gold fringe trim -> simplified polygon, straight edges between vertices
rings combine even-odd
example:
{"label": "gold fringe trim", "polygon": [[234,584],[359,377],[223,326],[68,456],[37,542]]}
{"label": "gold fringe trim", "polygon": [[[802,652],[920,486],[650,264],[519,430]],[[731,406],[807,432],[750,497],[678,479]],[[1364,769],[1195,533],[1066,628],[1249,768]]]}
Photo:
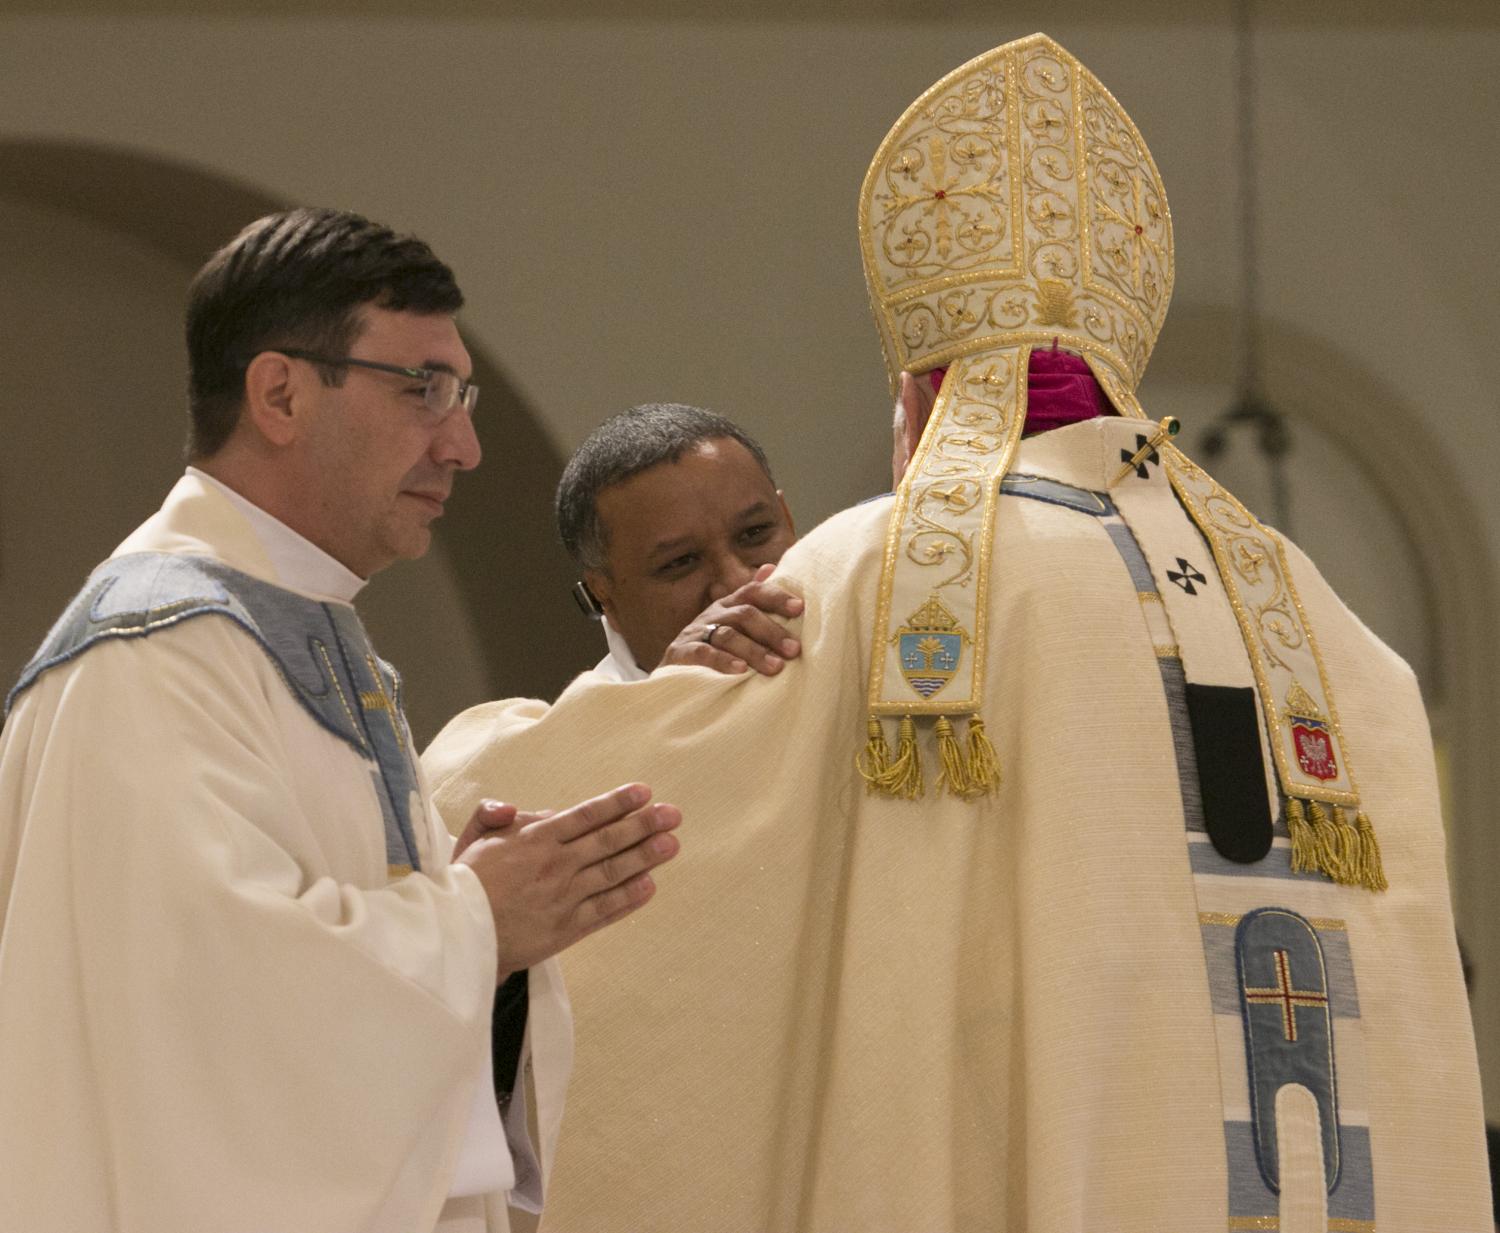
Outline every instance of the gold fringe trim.
{"label": "gold fringe trim", "polygon": [[1292,846],[1292,872],[1320,872],[1339,885],[1358,886],[1374,891],[1389,889],[1379,848],[1372,824],[1363,812],[1358,813],[1352,825],[1346,810],[1316,801],[1305,801],[1295,797],[1287,799],[1286,818]]}
{"label": "gold fringe trim", "polygon": [[866,781],[870,792],[912,800],[922,796],[924,789],[923,773],[916,745],[915,724],[910,716],[903,716],[898,726],[898,744],[894,759],[890,754],[878,721],[872,717],[867,727],[869,734],[865,749],[857,761],[857,767]]}
{"label": "gold fringe trim", "polygon": [[963,751],[955,734],[950,720],[940,715],[935,726],[938,751],[939,771],[937,787],[961,798],[966,798],[972,793]]}
{"label": "gold fringe trim", "polygon": [[[939,770],[937,789],[968,801],[996,792],[1002,780],[998,756],[986,733],[983,721],[976,716],[969,719],[966,744],[958,739],[951,720],[940,715],[935,724]],[[925,785],[914,718],[905,715],[899,720],[897,749],[892,756],[880,719],[871,715],[867,721],[867,740],[854,762],[870,793],[911,800],[923,797]]]}
{"label": "gold fringe trim", "polygon": [[1315,838],[1299,798],[1287,798],[1286,809],[1286,819],[1292,847],[1291,869],[1294,873],[1317,872],[1319,868]]}
{"label": "gold fringe trim", "polygon": [[1383,862],[1378,842],[1372,823],[1361,810],[1356,817],[1356,831],[1359,841],[1359,859],[1358,864],[1359,884],[1373,891],[1382,892],[1389,889],[1389,884],[1383,869]]}
{"label": "gold fringe trim", "polygon": [[1337,837],[1338,848],[1340,855],[1341,884],[1350,885],[1360,885],[1359,873],[1361,844],[1359,836],[1350,821],[1347,811],[1341,808],[1333,807],[1330,811],[1332,815]]}
{"label": "gold fringe trim", "polygon": [[872,792],[876,782],[888,774],[891,755],[880,721],[872,715],[867,722],[867,741],[865,747],[856,756],[856,767]]}
{"label": "gold fringe trim", "polygon": [[995,748],[987,736],[983,721],[977,715],[970,718],[967,733],[967,767],[970,796],[991,794],[997,790],[1002,781],[999,760]]}
{"label": "gold fringe trim", "polygon": [[1318,870],[1329,877],[1336,883],[1343,885],[1349,884],[1346,847],[1333,815],[1321,802],[1313,801],[1308,803],[1307,810],[1316,845]]}
{"label": "gold fringe trim", "polygon": [[901,717],[898,727],[898,744],[895,758],[888,773],[891,779],[893,794],[908,799],[916,799],[922,796],[924,791],[924,781],[920,757],[916,745],[915,723],[910,715]]}

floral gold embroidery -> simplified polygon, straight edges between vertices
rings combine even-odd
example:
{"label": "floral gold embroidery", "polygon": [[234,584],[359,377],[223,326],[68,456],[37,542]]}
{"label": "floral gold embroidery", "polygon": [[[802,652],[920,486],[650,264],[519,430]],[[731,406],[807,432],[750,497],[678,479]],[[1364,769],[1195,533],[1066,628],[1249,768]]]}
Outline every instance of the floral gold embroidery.
{"label": "floral gold embroidery", "polygon": [[[888,135],[872,165],[861,193],[860,218],[867,279],[894,386],[901,370],[921,371],[1003,344],[1052,341],[1108,362],[1136,386],[1163,320],[1173,281],[1172,228],[1164,190],[1148,151],[1127,115],[1086,69],[1046,36],[1033,36],[994,50],[949,74],[917,100]],[[1028,325],[1054,333],[1035,339],[1015,336]]]}

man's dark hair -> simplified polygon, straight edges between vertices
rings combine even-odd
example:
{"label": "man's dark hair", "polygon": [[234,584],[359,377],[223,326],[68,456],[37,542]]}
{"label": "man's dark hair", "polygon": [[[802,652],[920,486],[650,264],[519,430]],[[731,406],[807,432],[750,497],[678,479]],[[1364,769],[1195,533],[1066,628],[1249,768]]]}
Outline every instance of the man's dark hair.
{"label": "man's dark hair", "polygon": [[680,404],[645,404],[615,415],[599,426],[572,455],[559,482],[555,504],[558,529],[564,547],[581,568],[604,570],[607,536],[598,516],[597,503],[600,492],[656,465],[677,460],[704,441],[729,438],[746,447],[775,486],[767,459],[760,445],[732,421],[701,408]]}
{"label": "man's dark hair", "polygon": [[[357,310],[365,304],[425,314],[455,313],[464,302],[451,270],[423,242],[349,212],[323,208],[302,208],[258,219],[214,255],[198,273],[190,289],[185,328],[189,362],[190,460],[214,455],[232,435],[243,402],[245,369],[257,353],[288,346],[335,356],[345,355],[357,336]],[[325,384],[340,384],[347,369],[319,366]]]}

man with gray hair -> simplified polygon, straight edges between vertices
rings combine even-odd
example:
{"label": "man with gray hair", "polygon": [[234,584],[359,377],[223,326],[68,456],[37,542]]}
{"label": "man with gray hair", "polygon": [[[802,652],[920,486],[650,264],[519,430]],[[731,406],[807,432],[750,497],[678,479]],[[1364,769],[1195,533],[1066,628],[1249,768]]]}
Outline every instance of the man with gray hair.
{"label": "man with gray hair", "polygon": [[659,403],[638,406],[609,418],[587,438],[569,461],[557,489],[556,510],[560,538],[584,576],[574,591],[584,609],[602,622],[610,652],[595,670],[616,681],[639,680],[662,664],[696,664],[735,674],[750,669],[772,676],[800,652],[800,645],[772,616],[791,618],[801,613],[801,599],[765,579],[795,539],[795,529],[782,492],[776,488],[763,448],[734,422],[708,411],[683,404]]}

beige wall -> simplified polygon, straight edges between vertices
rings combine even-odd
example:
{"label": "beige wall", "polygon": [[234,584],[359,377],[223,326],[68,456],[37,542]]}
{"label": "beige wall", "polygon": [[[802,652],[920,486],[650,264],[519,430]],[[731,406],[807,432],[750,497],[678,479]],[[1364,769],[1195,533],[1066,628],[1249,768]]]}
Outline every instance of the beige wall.
{"label": "beige wall", "polygon": [[[873,148],[905,103],[941,70],[1025,27],[1009,21],[932,26],[368,20],[259,18],[139,19],[0,17],[0,114],[10,135],[89,139],[189,161],[282,198],[347,204],[420,231],[459,266],[472,302],[468,323],[567,449],[608,411],[663,395],[710,404],[743,420],[769,440],[805,524],[879,485],[884,447],[867,429],[885,401],[873,331],[866,315],[853,231],[854,192]],[[1482,361],[1498,306],[1479,205],[1498,184],[1500,163],[1477,132],[1481,117],[1500,113],[1492,71],[1500,29],[1274,29],[1263,37],[1264,300],[1269,311],[1385,376],[1403,400],[1442,416],[1449,459],[1500,544],[1500,503],[1487,479],[1500,437]],[[1058,21],[1052,29],[1103,75],[1149,137],[1171,192],[1179,244],[1177,304],[1232,305],[1236,291],[1229,31],[1218,25],[1115,26]]]}
{"label": "beige wall", "polygon": [[[952,65],[1037,24],[1011,7],[989,20],[552,21],[498,16],[408,17],[392,2],[380,16],[194,16],[0,16],[0,139],[84,141],[186,163],[275,199],[346,205],[422,233],[458,268],[471,303],[465,327],[564,452],[607,413],[646,399],[692,400],[732,415],[765,440],[802,527],[884,485],[886,395],[876,338],[866,311],[853,225],[856,188],[879,139],[911,98]],[[1500,563],[1500,410],[1489,366],[1500,305],[1488,202],[1500,194],[1500,158],[1488,134],[1500,112],[1500,15],[1486,2],[1361,25],[1363,6],[1305,25],[1279,8],[1261,39],[1262,304],[1283,356],[1270,366],[1270,394],[1304,424],[1293,529],[1372,625],[1415,663],[1452,739],[1460,919],[1479,960],[1481,1033],[1492,1090],[1500,1097],[1500,908],[1489,884],[1500,853],[1488,835],[1500,777],[1474,749],[1495,732],[1495,667],[1477,636]],[[114,472],[81,468],[75,440],[105,441],[180,388],[174,301],[185,271],[31,206],[5,206],[5,362],[33,368],[0,384],[0,666],[10,664],[15,572],[32,570],[51,610],[71,577],[124,532],[166,479],[177,430],[130,434]],[[1176,307],[1142,394],[1148,408],[1185,419],[1189,444],[1230,396],[1229,323],[1238,292],[1230,30],[1217,13],[1180,21],[1167,3],[1144,6],[1170,19],[1109,20],[1101,4],[1049,5],[1048,30],[1084,59],[1124,102],[1152,146],[1171,195],[1178,245]],[[386,645],[434,716],[483,692],[481,660],[496,630],[438,559],[376,584],[392,610]],[[492,583],[562,622],[556,549],[533,528],[534,568],[515,568]],[[91,394],[77,405],[57,406],[56,366],[73,366]],[[71,538],[66,562],[37,541],[63,527]],[[50,227],[74,237],[37,252]]]}

